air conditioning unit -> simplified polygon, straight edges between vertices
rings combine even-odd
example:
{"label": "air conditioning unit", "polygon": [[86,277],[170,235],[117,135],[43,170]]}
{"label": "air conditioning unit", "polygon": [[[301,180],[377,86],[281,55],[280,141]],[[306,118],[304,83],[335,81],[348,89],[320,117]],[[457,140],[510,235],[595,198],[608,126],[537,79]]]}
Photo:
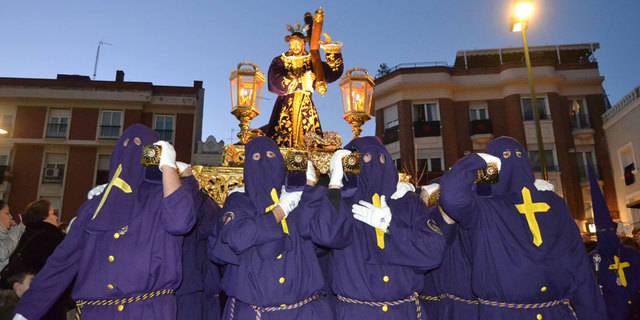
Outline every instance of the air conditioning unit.
{"label": "air conditioning unit", "polygon": [[50,178],[56,178],[60,177],[60,169],[58,168],[46,168],[44,173],[45,177]]}

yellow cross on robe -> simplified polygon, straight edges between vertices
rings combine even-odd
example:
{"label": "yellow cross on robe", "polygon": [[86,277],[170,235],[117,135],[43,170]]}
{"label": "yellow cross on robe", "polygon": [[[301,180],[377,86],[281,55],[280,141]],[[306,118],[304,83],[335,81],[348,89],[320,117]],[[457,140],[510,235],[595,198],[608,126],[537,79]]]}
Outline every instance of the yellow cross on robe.
{"label": "yellow cross on robe", "polygon": [[[270,211],[274,209],[279,202],[279,199],[276,188],[272,188],[270,195],[273,202],[274,203],[266,208],[265,209],[265,213]],[[284,233],[288,235],[289,235],[288,226],[285,218],[283,217],[281,221],[282,228]]]}
{"label": "yellow cross on robe", "polygon": [[[378,228],[375,229],[376,233],[377,244],[380,249],[384,249],[385,247],[384,235],[384,231]],[[380,197],[378,193],[375,193],[372,197],[372,202],[375,207],[381,208],[381,204]]]}
{"label": "yellow cross on robe", "polygon": [[620,258],[618,256],[614,255],[614,264],[609,265],[609,270],[617,270],[618,276],[620,280],[620,282],[623,287],[627,287],[627,283],[624,271],[623,269],[629,267],[631,267],[630,266],[629,262],[620,262]]}
{"label": "yellow cross on robe", "polygon": [[94,220],[101,209],[107,198],[113,186],[114,186],[120,189],[125,193],[131,193],[132,190],[128,183],[119,177],[119,176],[122,171],[122,164],[119,164],[109,184],[106,188],[103,195],[101,200],[92,217],[92,220]]}
{"label": "yellow cross on robe", "polygon": [[535,215],[536,212],[546,212],[551,208],[548,204],[544,202],[533,203],[532,200],[530,191],[527,187],[523,187],[521,191],[523,199],[523,204],[516,204],[515,206],[520,213],[525,215],[529,227],[533,236],[533,244],[539,247],[543,243],[540,231]]}

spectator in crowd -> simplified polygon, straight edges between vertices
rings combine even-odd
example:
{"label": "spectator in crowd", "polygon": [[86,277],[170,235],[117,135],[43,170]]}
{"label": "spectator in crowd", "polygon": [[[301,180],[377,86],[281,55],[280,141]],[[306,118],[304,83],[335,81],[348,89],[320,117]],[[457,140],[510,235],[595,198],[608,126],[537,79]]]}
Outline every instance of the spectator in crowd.
{"label": "spectator in crowd", "polygon": [[17,225],[10,213],[9,205],[0,200],[0,271],[8,264],[11,255],[17,246],[20,238],[24,232],[25,226],[21,223]]}
{"label": "spectator in crowd", "polygon": [[[9,288],[13,288],[16,294],[20,297],[28,290],[32,279],[44,266],[49,257],[64,238],[64,233],[58,229],[58,218],[55,214],[50,202],[43,199],[31,202],[27,205],[23,219],[26,229],[10,259],[7,269],[3,273],[3,278],[5,278]],[[41,319],[54,320],[65,319],[65,313],[64,298],[60,298],[52,307]]]}

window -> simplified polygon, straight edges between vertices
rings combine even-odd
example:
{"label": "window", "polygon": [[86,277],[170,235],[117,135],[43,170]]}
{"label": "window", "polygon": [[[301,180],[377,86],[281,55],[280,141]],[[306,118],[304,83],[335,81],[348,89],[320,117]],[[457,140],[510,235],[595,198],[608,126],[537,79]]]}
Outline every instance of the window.
{"label": "window", "polygon": [[47,153],[43,170],[43,177],[42,184],[62,184],[64,173],[66,161],[66,154]]}
{"label": "window", "polygon": [[587,151],[583,152],[576,152],[577,162],[579,173],[579,175],[581,182],[588,181],[589,178],[587,169],[588,167],[588,161],[591,162],[595,175],[596,173],[596,178],[600,178],[599,177],[598,169],[596,161],[595,154],[593,151]]}
{"label": "window", "polygon": [[442,172],[442,158],[425,158],[421,159],[418,159],[417,173],[419,174],[424,171],[427,172]]}
{"label": "window", "polygon": [[11,135],[13,126],[13,114],[8,114],[4,113],[6,114],[0,114],[0,129],[4,129],[8,133],[4,134],[0,134],[0,137],[8,137]]}
{"label": "window", "polygon": [[155,115],[155,124],[154,129],[158,134],[160,140],[164,140],[166,141],[173,142],[174,135],[174,131],[175,115]]}
{"label": "window", "polygon": [[581,98],[577,99],[570,99],[570,113],[572,125],[573,129],[582,129],[591,128],[591,126],[585,100]]}
{"label": "window", "polygon": [[[534,116],[533,111],[532,102],[531,98],[521,98],[521,102],[523,121],[534,121]],[[550,120],[550,115],[546,98],[544,97],[538,97],[536,100],[539,113],[540,120]]]}
{"label": "window", "polygon": [[469,107],[470,116],[470,121],[483,120],[487,120],[489,119],[489,115],[488,108],[485,104],[474,104]]}
{"label": "window", "polygon": [[[548,171],[556,171],[557,166],[555,160],[554,151],[551,149],[545,149],[544,151],[545,159],[545,163]],[[532,166],[533,170],[536,172],[541,172],[540,156],[538,150],[534,151],[529,151],[529,156]]]}
{"label": "window", "polygon": [[635,174],[637,173],[634,156],[632,144],[630,142],[618,150],[618,154],[622,173],[624,174],[625,185],[631,185],[635,183]]}
{"label": "window", "polygon": [[440,121],[440,117],[438,105],[437,103],[421,103],[419,104],[413,104],[413,122]]}
{"label": "window", "polygon": [[99,155],[98,157],[96,177],[96,181],[95,185],[101,185],[109,182],[109,174],[110,156],[108,155]]}
{"label": "window", "polygon": [[122,111],[104,110],[106,111],[102,111],[100,123],[99,136],[102,139],[118,139],[121,133],[121,129]]}
{"label": "window", "polygon": [[49,118],[48,120],[46,138],[66,138],[68,126],[70,118],[70,110],[60,109],[51,109],[49,112]]}
{"label": "window", "polygon": [[387,129],[395,127],[399,125],[397,106],[393,106],[391,107],[385,108],[383,112],[384,128]]}

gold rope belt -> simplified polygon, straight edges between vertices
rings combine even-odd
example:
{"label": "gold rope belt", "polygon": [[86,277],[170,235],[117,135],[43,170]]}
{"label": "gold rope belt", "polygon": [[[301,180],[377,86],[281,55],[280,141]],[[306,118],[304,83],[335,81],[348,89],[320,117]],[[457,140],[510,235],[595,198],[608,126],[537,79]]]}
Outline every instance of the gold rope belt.
{"label": "gold rope belt", "polygon": [[567,306],[575,320],[577,316],[574,310],[570,304],[569,299],[561,299],[538,303],[526,303],[528,304],[520,303],[512,303],[492,301],[480,298],[477,298],[477,300],[480,304],[488,306],[504,308],[513,309],[542,309],[554,307],[562,304]]}
{"label": "gold rope belt", "polygon": [[339,301],[347,303],[365,305],[373,307],[380,307],[383,312],[387,312],[390,305],[391,306],[397,306],[405,303],[409,303],[414,302],[416,306],[417,319],[421,319],[421,306],[419,301],[419,297],[418,293],[414,292],[413,294],[406,298],[398,300],[390,301],[364,301],[346,297],[339,295],[337,297]]}
{"label": "gold rope belt", "polygon": [[82,307],[87,306],[112,306],[117,305],[117,310],[120,312],[124,310],[124,305],[147,300],[156,297],[166,295],[170,295],[174,294],[174,289],[161,289],[156,291],[147,293],[140,295],[126,298],[112,299],[86,300],[76,300],[76,320],[80,320],[80,317],[82,313]]}
{"label": "gold rope belt", "polygon": [[[266,307],[262,307],[254,305],[250,305],[250,306],[256,314],[256,320],[261,320],[262,313],[274,312],[288,310],[296,309],[301,307],[311,302],[320,298],[321,294],[318,293],[310,297],[305,299],[289,305],[285,304],[278,306]],[[229,320],[234,318],[236,298],[231,298],[231,310],[229,316]]]}

